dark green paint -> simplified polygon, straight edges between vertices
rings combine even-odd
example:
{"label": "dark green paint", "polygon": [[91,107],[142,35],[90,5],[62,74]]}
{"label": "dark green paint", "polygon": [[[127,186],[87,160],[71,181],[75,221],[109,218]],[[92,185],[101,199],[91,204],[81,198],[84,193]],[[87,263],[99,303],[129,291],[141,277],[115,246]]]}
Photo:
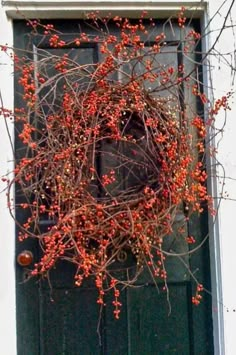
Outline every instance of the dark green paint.
{"label": "dark green paint", "polygon": [[[73,287],[73,267],[65,262],[58,264],[50,274],[50,286],[47,281],[32,280],[25,282],[27,271],[16,265],[17,326],[18,355],[172,355],[213,355],[212,323],[211,314],[211,301],[209,296],[205,295],[202,303],[198,308],[191,305],[191,296],[195,286],[188,273],[184,264],[191,268],[197,278],[208,287],[210,287],[209,274],[210,276],[208,242],[204,246],[189,259],[185,256],[182,261],[171,257],[167,258],[166,267],[168,271],[169,295],[163,290],[163,284],[155,285],[147,270],[145,270],[137,285],[132,288],[122,290],[120,299],[122,303],[122,309],[120,320],[115,320],[113,316],[112,295],[108,295],[106,299],[107,306],[101,311],[96,302],[97,292],[91,279],[80,288]],[[14,25],[15,41],[15,46],[29,49],[29,30],[23,21],[16,21]],[[194,216],[189,223],[189,227],[185,224],[186,234],[193,234],[199,242],[206,231],[206,221]],[[177,231],[178,223],[182,223],[181,218],[176,223],[176,229],[172,236],[166,238],[165,249],[181,252],[187,252],[187,246],[184,240],[180,240]],[[56,26],[62,31],[70,33],[77,33],[79,21],[63,21],[55,21]],[[26,241],[22,243],[16,243],[16,253],[23,249],[29,249],[33,251],[36,261],[38,257],[38,247],[34,241]],[[134,259],[128,255],[128,259],[124,264],[118,263],[114,268],[121,268],[125,276],[127,266],[133,273]],[[15,84],[15,107],[22,106],[21,97],[22,93],[16,77]],[[18,128],[16,124],[16,147],[18,158],[24,155],[24,149],[17,137]],[[93,57],[96,63],[98,56],[96,46],[88,47],[88,55]],[[173,45],[177,48],[180,36],[179,29],[177,27]],[[173,40],[172,30],[167,28],[167,41]],[[18,218],[23,222],[26,217],[21,211],[16,211]],[[23,201],[20,192],[16,189],[16,202]],[[157,34],[160,27],[157,26],[153,31],[153,35]],[[179,54],[174,62],[182,60]],[[171,310],[167,300],[168,296],[170,300]],[[68,49],[74,55],[73,48]],[[42,42],[38,40],[37,46]]]}

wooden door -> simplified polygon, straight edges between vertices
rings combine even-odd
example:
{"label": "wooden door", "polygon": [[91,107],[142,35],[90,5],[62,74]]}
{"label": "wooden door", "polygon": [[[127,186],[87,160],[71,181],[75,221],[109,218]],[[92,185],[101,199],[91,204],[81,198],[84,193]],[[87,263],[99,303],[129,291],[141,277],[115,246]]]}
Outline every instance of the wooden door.
{"label": "wooden door", "polygon": [[[87,280],[81,287],[74,286],[73,277],[73,267],[65,262],[61,262],[50,274],[50,281],[31,279],[27,281],[28,274],[27,269],[16,264],[17,324],[18,355],[152,355],[186,354],[206,355],[213,354],[213,344],[211,298],[206,292],[201,303],[197,308],[191,302],[191,297],[195,290],[195,285],[186,268],[186,264],[206,288],[210,290],[210,279],[209,252],[207,242],[199,250],[190,257],[185,255],[184,259],[169,258],[165,264],[168,272],[169,304],[162,283],[157,287],[148,273],[144,272],[139,281],[140,287],[125,288],[121,293],[122,310],[119,321],[114,319],[110,295],[106,296],[106,304],[101,313],[97,300],[97,292],[91,280]],[[50,49],[42,40],[29,41],[29,29],[23,21],[14,21],[14,41],[17,48],[30,50],[36,57],[41,50],[57,52],[58,56],[69,52],[77,58],[96,63],[99,59],[98,46],[94,43],[87,43],[75,48]],[[162,60],[170,61],[177,65],[183,64],[184,59],[179,50],[180,36],[178,26],[175,32],[172,28],[167,29],[167,40],[172,49],[171,54],[162,54]],[[207,218],[206,214],[199,217],[192,217],[187,227],[189,235],[194,234],[199,242],[207,232]],[[36,241],[29,240],[22,242],[16,241],[16,255],[26,249],[32,252],[36,262],[39,257],[39,248]],[[77,33],[81,25],[78,21],[61,20],[54,22],[58,29],[66,34]],[[176,235],[166,237],[166,247],[179,252],[186,252],[187,245],[179,242]],[[15,106],[20,108],[22,93],[16,77],[15,86]],[[18,158],[25,152],[18,138],[18,128],[16,123],[16,149]],[[135,261],[129,258],[124,261],[117,261],[118,267],[123,271]],[[24,220],[25,216],[22,210],[15,209],[18,221]],[[16,203],[20,202],[22,198],[16,188]],[[108,157],[104,156],[101,169],[106,166]],[[47,228],[48,220],[41,222],[41,228]],[[157,33],[162,26],[159,21],[156,29]],[[176,225],[182,220],[180,215]],[[191,25],[198,26],[197,22]]]}

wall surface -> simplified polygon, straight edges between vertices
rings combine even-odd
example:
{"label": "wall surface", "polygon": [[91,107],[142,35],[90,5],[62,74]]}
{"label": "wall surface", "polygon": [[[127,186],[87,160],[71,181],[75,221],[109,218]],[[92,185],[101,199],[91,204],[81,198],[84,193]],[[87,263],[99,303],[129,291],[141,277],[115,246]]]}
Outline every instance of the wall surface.
{"label": "wall surface", "polygon": [[[215,97],[221,96],[231,89],[235,89],[234,77],[236,72],[236,64],[234,56],[236,41],[231,25],[236,25],[236,6],[232,0],[211,0],[207,3],[200,1],[151,1],[104,1],[100,2],[92,1],[85,2],[71,1],[25,1],[3,1],[4,6],[0,6],[0,44],[6,44],[11,45],[12,39],[12,32],[11,19],[5,15],[16,17],[20,15],[16,8],[29,16],[37,17],[45,16],[45,12],[55,18],[78,16],[84,11],[98,8],[108,11],[112,9],[117,12],[129,14],[133,16],[138,8],[147,8],[155,16],[165,15],[171,11],[175,11],[183,4],[198,8],[198,13],[202,12],[206,4],[205,19],[204,27],[210,19],[211,34],[205,43],[206,49],[210,47],[221,33],[216,49],[224,55],[225,60],[220,61],[212,55],[211,62],[211,70],[205,73],[205,80],[209,86],[213,84]],[[227,120],[222,139],[219,145],[219,161],[224,165],[226,180],[225,188],[229,196],[221,201],[218,222],[211,226],[211,253],[213,289],[213,308],[215,343],[215,355],[236,355],[236,339],[235,335],[236,323],[236,279],[235,275],[236,265],[235,251],[236,247],[236,235],[234,221],[236,214],[236,122],[235,118],[236,112],[236,105],[232,103],[232,111],[228,113]],[[1,354],[16,355],[15,295],[14,276],[14,224],[7,210],[5,193],[0,194],[0,290],[0,334]],[[0,51],[0,87],[4,106],[9,108],[13,107],[13,79],[11,62],[4,53]],[[0,175],[12,169],[12,155],[3,117],[0,121],[1,160]],[[232,2],[231,15],[226,23],[227,29],[220,33],[221,28],[228,10]],[[216,195],[221,191],[222,179],[210,185]],[[218,119],[217,126],[221,127],[224,121],[223,113]],[[224,171],[218,166],[218,174],[222,176]],[[13,128],[10,124],[9,128],[11,133]]]}
{"label": "wall surface", "polygon": [[[236,212],[236,141],[235,137],[236,131],[236,119],[235,121],[236,110],[235,95],[231,106],[233,110],[227,114],[226,124],[223,134],[223,139],[220,139],[218,153],[218,158],[225,170],[225,172],[219,167],[218,172],[221,177],[225,173],[225,186],[226,198],[221,201],[219,216],[219,237],[221,258],[222,280],[222,298],[217,301],[223,304],[225,343],[225,354],[232,355],[236,354],[236,339],[235,335],[236,323],[236,279],[235,275],[236,265],[236,258],[235,256],[236,244],[235,220]],[[232,28],[228,27],[221,35],[216,48],[227,59],[228,63],[223,60],[220,61],[213,57],[212,60],[212,77],[215,97],[219,97],[223,95],[231,89],[235,92],[235,72],[236,68],[235,55],[234,51],[236,42],[235,33]],[[210,40],[212,44],[219,34],[219,30],[222,26],[228,8],[231,1],[226,1],[227,5],[218,10],[223,5],[221,0],[209,1],[209,10],[211,18],[216,14],[211,23],[211,28],[215,30],[212,34]],[[232,4],[231,15],[227,22],[227,26],[236,25],[236,4]],[[216,126],[221,127],[225,118],[222,113]],[[220,192],[223,184],[218,184],[218,195]],[[217,312],[217,307],[213,311]],[[232,68],[228,65],[232,65]]]}
{"label": "wall surface", "polygon": [[[0,250],[1,252],[0,263],[0,336],[1,352],[7,354],[12,355],[16,355],[16,333],[15,310],[15,287],[14,264],[14,244],[15,239],[14,232],[14,223],[8,212],[6,200],[6,194],[2,191],[5,186],[0,181]],[[2,107],[2,102],[5,107],[9,107],[11,109],[13,106],[13,79],[11,61],[4,53],[0,51],[0,107]],[[3,118],[1,116],[0,121],[0,140],[1,148],[0,155],[1,159],[0,168],[0,176],[12,170],[12,153]],[[11,21],[7,19],[2,8],[0,8],[0,43],[11,45],[12,41],[12,30]],[[11,134],[14,127],[9,127]]]}

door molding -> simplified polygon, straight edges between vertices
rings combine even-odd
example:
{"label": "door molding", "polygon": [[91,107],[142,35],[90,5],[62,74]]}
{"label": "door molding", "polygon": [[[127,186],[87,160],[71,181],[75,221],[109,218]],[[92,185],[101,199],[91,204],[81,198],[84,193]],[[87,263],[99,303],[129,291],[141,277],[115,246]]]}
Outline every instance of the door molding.
{"label": "door molding", "polygon": [[11,18],[17,19],[26,18],[49,18],[53,19],[64,18],[83,18],[87,12],[98,11],[103,15],[109,13],[122,16],[137,17],[137,13],[141,12],[145,10],[154,17],[161,18],[169,17],[176,14],[184,5],[186,9],[186,15],[192,17],[200,17],[206,9],[207,3],[205,0],[201,1],[197,0],[189,1],[160,1],[156,0],[152,1],[139,0],[133,1],[135,0],[124,1],[126,0],[115,1],[105,0],[101,1],[93,0],[86,1],[66,0],[57,1],[39,0],[34,1],[30,0],[24,0],[23,1],[13,0],[1,1],[7,15]]}

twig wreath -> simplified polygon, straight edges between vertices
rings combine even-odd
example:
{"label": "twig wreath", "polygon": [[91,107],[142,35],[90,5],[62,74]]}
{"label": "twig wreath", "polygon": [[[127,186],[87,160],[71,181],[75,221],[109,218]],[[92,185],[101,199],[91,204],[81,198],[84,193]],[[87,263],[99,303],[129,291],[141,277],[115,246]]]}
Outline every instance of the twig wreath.
{"label": "twig wreath", "polygon": [[[176,67],[158,63],[158,56],[166,46],[164,33],[159,34],[152,45],[146,46],[150,28],[144,24],[143,17],[136,23],[117,17],[111,20],[97,18],[98,14],[90,14],[89,19],[97,32],[96,37],[81,32],[72,40],[66,42],[51,24],[44,25],[37,21],[29,21],[35,32],[40,29],[52,49],[73,46],[80,47],[84,43],[93,42],[99,44],[100,61],[80,65],[67,54],[63,56],[42,52],[36,61],[14,55],[16,71],[20,72],[19,83],[23,89],[24,107],[16,108],[13,118],[22,126],[18,136],[26,148],[24,156],[17,161],[13,179],[8,181],[9,191],[16,183],[26,200],[15,208],[27,210],[29,217],[20,228],[19,239],[38,238],[43,257],[32,267],[31,275],[46,275],[61,258],[76,265],[75,285],[80,286],[86,277],[93,276],[99,292],[98,303],[102,305],[104,295],[110,288],[114,290],[115,318],[119,317],[120,308],[118,284],[133,285],[144,266],[148,266],[153,278],[166,282],[167,276],[165,269],[165,252],[162,247],[165,236],[172,233],[176,215],[180,209],[184,210],[186,221],[192,213],[201,213],[207,205],[213,214],[212,200],[207,191],[206,184],[207,175],[204,166],[206,127],[211,125],[220,108],[228,109],[227,96],[220,99],[208,111],[207,125],[193,106],[190,116],[179,94],[185,85],[189,85],[192,95],[207,107],[208,101],[193,73],[185,73],[184,65]],[[112,264],[127,253],[133,254],[137,271],[132,279],[121,280],[112,271]],[[192,52],[200,39],[200,34],[192,30],[187,33],[184,28],[185,19],[183,10],[178,17],[179,28],[184,34],[184,53]],[[113,21],[119,31],[118,36],[108,32],[108,21]],[[43,233],[39,222],[48,218],[52,223]],[[202,286],[198,284],[197,295],[192,299],[195,304],[199,303]],[[194,243],[194,236],[188,236],[185,243]]]}

